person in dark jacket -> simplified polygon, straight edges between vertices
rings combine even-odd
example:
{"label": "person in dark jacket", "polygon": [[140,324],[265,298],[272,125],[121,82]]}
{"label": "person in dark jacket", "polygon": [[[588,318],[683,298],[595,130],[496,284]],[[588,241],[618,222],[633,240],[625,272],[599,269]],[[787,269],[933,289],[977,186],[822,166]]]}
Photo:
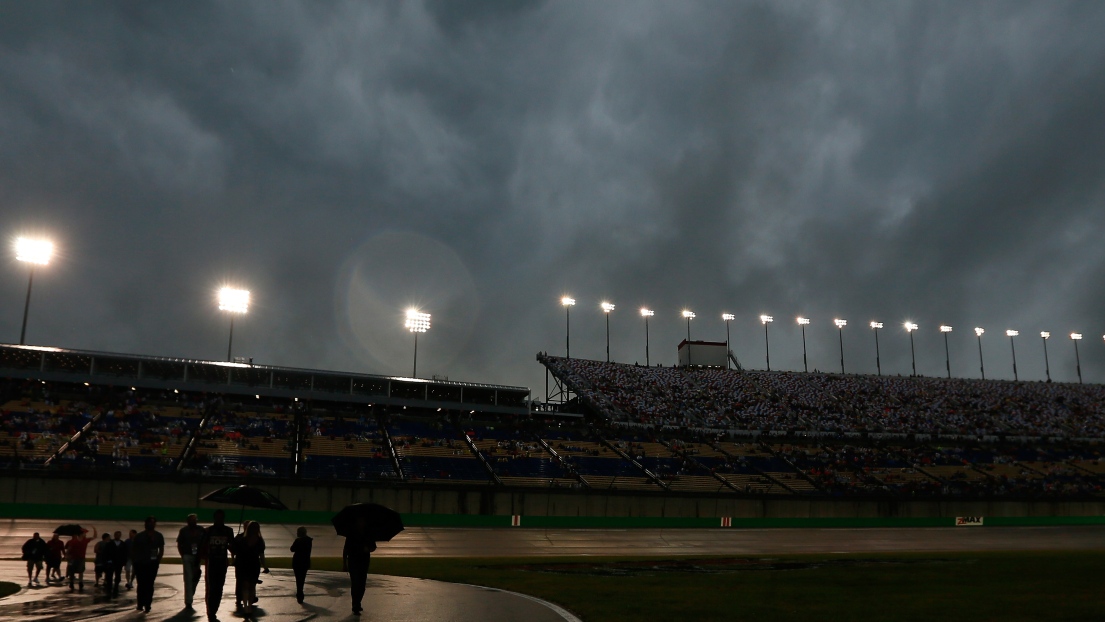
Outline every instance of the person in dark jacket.
{"label": "person in dark jacket", "polygon": [[132,542],[130,551],[137,583],[137,609],[144,609],[146,613],[150,613],[154,592],[154,587],[160,563],[164,554],[165,543],[164,536],[156,530],[157,520],[154,516],[149,516],[145,522],[145,530],[137,535]]}
{"label": "person in dark jacket", "polygon": [[362,517],[358,522],[356,535],[346,537],[346,541],[343,550],[343,570],[349,573],[351,586],[352,610],[354,615],[360,615],[362,611],[362,602],[366,587],[371,552],[376,551],[376,544],[364,535],[367,525]]}
{"label": "person in dark jacket", "polygon": [[32,586],[39,583],[39,576],[43,567],[43,563],[48,551],[46,542],[42,540],[39,533],[35,532],[31,538],[22,545],[22,557],[27,563],[28,587]]}
{"label": "person in dark jacket", "polygon": [[310,568],[313,539],[307,536],[307,530],[304,526],[297,529],[297,537],[291,546],[290,549],[293,554],[292,564],[296,582],[296,596],[299,603],[304,603],[304,585],[307,572]]}
{"label": "person in dark jacket", "polygon": [[115,598],[119,597],[119,588],[122,581],[122,577],[130,556],[130,551],[128,543],[122,539],[122,531],[115,531],[113,535],[114,537],[109,548],[112,554],[114,575],[114,579],[111,583],[111,588],[110,597]]}

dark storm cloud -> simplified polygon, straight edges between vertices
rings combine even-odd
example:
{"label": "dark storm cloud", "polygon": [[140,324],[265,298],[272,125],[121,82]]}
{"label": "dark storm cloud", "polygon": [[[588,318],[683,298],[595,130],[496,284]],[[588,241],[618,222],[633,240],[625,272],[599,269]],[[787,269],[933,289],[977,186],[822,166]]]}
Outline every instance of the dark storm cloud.
{"label": "dark storm cloud", "polygon": [[[988,376],[1012,376],[1005,328],[1019,328],[1018,361],[1022,378],[1043,377],[1038,330],[1052,330],[1052,376],[1073,379],[1068,332],[1083,331],[1083,369],[1093,382],[1105,379],[1102,180],[1105,167],[1105,8],[1098,3],[436,2],[419,3],[0,3],[0,227],[11,234],[42,229],[58,238],[62,256],[36,279],[28,341],[74,347],[218,359],[225,345],[227,319],[214,310],[213,290],[220,282],[239,282],[254,290],[254,309],[235,329],[236,352],[266,363],[407,374],[402,308],[417,303],[436,313],[434,329],[418,343],[420,373],[544,388],[534,352],[563,350],[565,292],[580,300],[572,312],[573,355],[603,358],[606,327],[597,303],[612,299],[611,352],[616,361],[644,360],[641,304],[656,308],[650,327],[653,361],[670,362],[686,328],[678,310],[694,309],[693,338],[725,339],[721,311],[738,314],[731,327],[735,352],[749,366],[764,361],[760,313],[770,313],[773,368],[801,368],[801,342],[793,317],[807,314],[811,367],[834,370],[840,363],[832,317],[846,317],[845,354],[851,371],[875,371],[870,319],[887,323],[880,340],[884,373],[909,372],[909,343],[901,322],[915,320],[918,371],[937,376],[945,366],[938,324],[952,323],[952,369],[958,376],[978,373],[973,325],[984,326]],[[0,330],[15,340],[26,272],[10,259],[0,281],[9,302]],[[441,297],[419,286],[453,274]]]}

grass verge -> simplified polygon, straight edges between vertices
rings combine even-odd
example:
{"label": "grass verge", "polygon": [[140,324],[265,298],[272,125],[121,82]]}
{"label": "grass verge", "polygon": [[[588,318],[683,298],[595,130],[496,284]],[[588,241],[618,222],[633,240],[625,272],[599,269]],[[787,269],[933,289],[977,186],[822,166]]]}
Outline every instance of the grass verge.
{"label": "grass verge", "polygon": [[[1067,552],[776,556],[772,557],[630,558],[554,558],[550,559],[468,558],[374,558],[371,573],[414,577],[487,586],[529,594],[559,604],[586,621],[765,620],[804,622],[815,620],[912,622],[1000,620],[1006,622],[1052,621],[1105,619],[1105,594],[1099,584],[1105,573],[1105,558],[1101,551]],[[340,559],[314,559],[313,568],[340,571]],[[270,566],[290,567],[290,559],[273,559]]]}

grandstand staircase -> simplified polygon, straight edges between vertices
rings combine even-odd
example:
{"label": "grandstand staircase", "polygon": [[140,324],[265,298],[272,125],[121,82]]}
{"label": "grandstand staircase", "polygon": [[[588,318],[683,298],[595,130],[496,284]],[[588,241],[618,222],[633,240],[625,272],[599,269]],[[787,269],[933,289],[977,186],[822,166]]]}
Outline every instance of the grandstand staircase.
{"label": "grandstand staircase", "polygon": [[665,490],[670,490],[669,485],[652,472],[601,435],[597,430],[592,429],[592,434],[601,444],[617,454],[624,460],[631,464],[640,471],[654,483]]}
{"label": "grandstand staircase", "polygon": [[466,432],[460,431],[460,434],[469,450],[480,463],[490,478],[496,486],[503,486],[503,482],[495,472],[493,468],[488,462],[483,454],[477,447],[474,441]]}
{"label": "grandstand staircase", "polygon": [[72,447],[76,443],[86,436],[92,429],[95,424],[100,421],[104,414],[105,409],[98,409],[95,415],[79,430],[67,441],[60,446],[55,453],[44,462],[44,466],[49,466],[57,459]]}
{"label": "grandstand staircase", "polygon": [[206,405],[203,415],[194,430],[191,437],[182,450],[176,461],[176,465],[174,468],[175,473],[181,473],[186,464],[194,456],[196,447],[202,432],[215,413],[217,412],[218,408],[214,402]]}
{"label": "grandstand staircase", "polygon": [[537,443],[547,451],[559,465],[571,474],[581,487],[586,488],[591,488],[590,484],[578,473],[574,467],[569,463],[551,446],[537,434],[536,439]]}
{"label": "grandstand staircase", "polygon": [[681,451],[673,448],[671,442],[662,439],[658,441],[670,450],[673,454],[690,463],[697,469],[704,472],[709,472],[712,477],[725,487],[735,492],[743,492],[731,482],[716,472],[709,469],[704,465],[693,457],[690,453],[685,450]]}

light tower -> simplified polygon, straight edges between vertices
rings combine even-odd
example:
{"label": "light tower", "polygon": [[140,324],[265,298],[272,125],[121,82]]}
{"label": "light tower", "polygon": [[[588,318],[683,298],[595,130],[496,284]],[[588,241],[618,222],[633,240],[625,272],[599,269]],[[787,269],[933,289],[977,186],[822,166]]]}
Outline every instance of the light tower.
{"label": "light tower", "polygon": [[600,306],[606,317],[606,361],[610,362],[609,318],[611,313],[615,308],[614,304],[607,302],[602,302]]}
{"label": "light tower", "polygon": [[417,309],[413,308],[409,308],[406,312],[406,319],[404,325],[415,336],[414,343],[414,360],[413,365],[412,378],[417,378],[417,362],[418,334],[427,332],[431,326],[431,314],[421,312]]}
{"label": "light tower", "polygon": [[808,374],[807,353],[806,348],[805,327],[810,324],[810,319],[805,317],[798,317],[796,320],[801,329],[803,349],[803,359],[804,371]]}
{"label": "light tower", "polygon": [[981,377],[984,381],[985,378],[983,356],[981,340],[981,336],[984,334],[985,330],[980,327],[975,327],[974,331],[978,340],[978,346],[980,362],[980,369]]}
{"label": "light tower", "polygon": [[735,315],[728,313],[723,313],[721,317],[726,327],[726,348],[727,350],[726,355],[727,369],[731,369],[729,357],[729,352],[731,351],[730,340],[730,322],[735,319]]}
{"label": "light tower", "polygon": [[883,322],[871,321],[870,326],[873,330],[875,336],[876,352],[877,375],[881,376],[881,364],[879,346],[878,331],[884,327]]}
{"label": "light tower", "polygon": [[576,304],[576,299],[567,296],[561,297],[561,304],[564,306],[566,314],[566,358],[570,360],[570,308]]}
{"label": "light tower", "polygon": [[770,364],[770,357],[769,344],[768,327],[771,322],[773,322],[773,317],[769,315],[760,315],[760,320],[764,327],[765,331],[765,347],[766,367],[767,371],[771,371]]}
{"label": "light tower", "polygon": [[903,324],[909,334],[911,346],[912,377],[916,377],[915,351],[914,344],[913,331],[918,330],[918,324],[908,321]]}
{"label": "light tower", "polygon": [[1010,339],[1011,344],[1012,360],[1014,376],[1014,380],[1018,381],[1017,367],[1016,362],[1015,354],[1014,337],[1019,336],[1019,331],[1011,329],[1006,331],[1006,334]]}
{"label": "light tower", "polygon": [[950,366],[950,358],[948,344],[948,333],[953,332],[953,327],[948,325],[941,325],[939,328],[940,332],[943,333],[945,343],[946,363],[947,377],[951,379]]}
{"label": "light tower", "polygon": [[646,367],[650,367],[649,350],[649,334],[648,319],[654,315],[654,311],[647,308],[641,308],[640,313],[644,320],[645,326],[646,348]]}
{"label": "light tower", "polygon": [[844,356],[843,349],[842,332],[842,328],[847,325],[847,319],[833,319],[834,323],[838,329],[838,333],[840,346],[840,353],[841,373],[845,374]]}
{"label": "light tower", "polygon": [[1074,344],[1076,356],[1076,368],[1080,384],[1082,384],[1082,376],[1080,366],[1080,360],[1078,348],[1078,343],[1082,338],[1082,333],[1071,333],[1070,336],[1071,339]]}
{"label": "light tower", "polygon": [[688,344],[690,341],[690,326],[691,320],[696,317],[695,313],[689,310],[682,310],[682,317],[686,318],[687,330],[687,338]]}
{"label": "light tower", "polygon": [[25,345],[25,337],[35,266],[40,265],[44,266],[48,264],[53,254],[54,248],[53,242],[43,239],[35,239],[23,237],[18,237],[15,243],[15,255],[17,260],[29,264],[29,276],[19,345]]}
{"label": "light tower", "polygon": [[[1042,340],[1044,353],[1045,357],[1045,370],[1047,382],[1051,382],[1047,348],[1047,340],[1051,337],[1050,332],[1046,331],[1041,331],[1040,335]],[[1073,339],[1073,333],[1072,336]]]}
{"label": "light tower", "polygon": [[227,362],[232,361],[232,345],[234,322],[235,315],[243,315],[247,313],[250,302],[250,292],[247,290],[228,287],[222,287],[218,293],[218,305],[219,310],[229,313],[230,317],[230,323],[227,358]]}

